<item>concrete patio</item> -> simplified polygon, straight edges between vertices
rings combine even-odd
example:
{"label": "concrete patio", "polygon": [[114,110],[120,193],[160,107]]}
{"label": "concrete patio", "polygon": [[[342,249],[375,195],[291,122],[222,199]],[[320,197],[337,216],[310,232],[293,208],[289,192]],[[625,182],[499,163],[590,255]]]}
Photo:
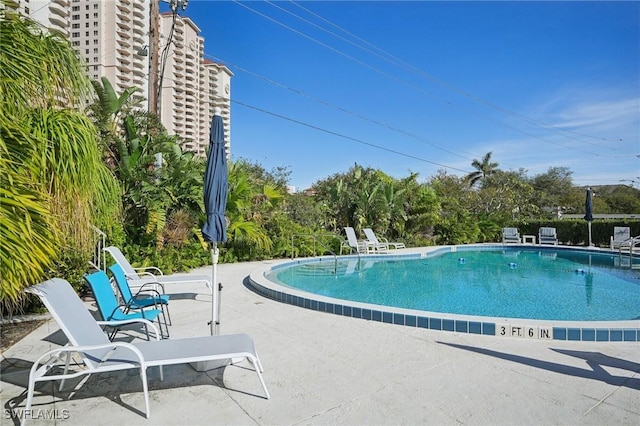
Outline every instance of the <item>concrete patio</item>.
{"label": "concrete patio", "polygon": [[[18,423],[21,416],[30,415],[29,424],[122,424],[173,425],[226,424],[251,425],[340,424],[348,425],[431,424],[511,425],[516,424],[600,424],[637,425],[640,421],[640,342],[582,342],[530,340],[455,333],[391,325],[312,311],[268,300],[247,289],[243,283],[252,270],[266,262],[219,265],[219,281],[223,284],[221,320],[222,333],[244,332],[252,336],[265,369],[264,377],[272,398],[265,400],[258,378],[247,362],[199,373],[187,365],[165,367],[165,380],[160,382],[156,369],[149,370],[151,418],[145,419],[142,387],[137,370],[104,374],[68,381],[62,392],[52,382],[37,386],[32,413],[24,413],[29,368],[37,357],[65,342],[56,323],[52,319],[2,354],[1,391],[3,424]],[[166,286],[171,298],[172,338],[208,335],[212,299],[203,284],[181,284]],[[210,268],[198,268],[193,274],[209,273]]]}

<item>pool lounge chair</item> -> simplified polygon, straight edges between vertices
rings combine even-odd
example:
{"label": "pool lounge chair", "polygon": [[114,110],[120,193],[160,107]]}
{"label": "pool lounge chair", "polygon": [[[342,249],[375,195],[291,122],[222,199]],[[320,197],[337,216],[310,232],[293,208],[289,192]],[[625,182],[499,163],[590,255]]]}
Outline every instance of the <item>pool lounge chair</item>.
{"label": "pool lounge chair", "polygon": [[610,246],[612,250],[617,249],[621,247],[623,243],[631,239],[631,232],[630,227],[619,227],[614,227],[614,232],[610,239]]}
{"label": "pool lounge chair", "polygon": [[[113,339],[117,333],[120,327],[120,322],[135,319],[145,319],[151,322],[157,320],[161,338],[169,336],[168,325],[164,313],[161,309],[147,308],[149,309],[138,309],[134,312],[130,312],[134,308],[129,304],[119,304],[108,276],[104,271],[101,270],[84,276],[85,281],[90,288],[94,296],[99,313],[105,325],[113,328],[108,338]],[[145,323],[145,329],[148,340],[149,336],[148,328]],[[113,321],[115,326],[110,326]]]}
{"label": "pool lounge chair", "polygon": [[504,227],[502,231],[502,243],[505,244],[510,243],[514,243],[518,244],[521,243],[521,240],[519,232],[517,228],[508,227]]}
{"label": "pool lounge chair", "polygon": [[114,246],[110,246],[103,249],[111,255],[115,262],[121,266],[131,287],[140,288],[145,284],[157,282],[162,284],[177,283],[187,283],[200,282],[205,283],[208,288],[213,289],[210,275],[164,275],[160,269],[154,266],[138,268],[134,268],[125,257],[119,248]]}
{"label": "pool lounge chair", "polygon": [[144,284],[134,296],[130,288],[124,272],[124,271],[118,263],[112,265],[108,268],[113,278],[122,298],[123,302],[131,309],[138,310],[149,308],[161,309],[166,319],[168,325],[172,325],[169,312],[169,304],[170,296],[165,293],[163,284],[158,283],[152,283]]}
{"label": "pool lounge chair", "polygon": [[[352,227],[344,227],[345,233],[347,237],[347,243],[351,253],[354,251],[359,254],[369,254],[369,248],[367,242],[362,240],[358,240],[356,236],[355,231]],[[342,254],[342,247],[341,252]]]}
{"label": "pool lounge chair", "polygon": [[[150,410],[147,371],[149,367],[159,367],[160,380],[163,380],[162,366],[167,365],[245,358],[252,364],[258,376],[267,399],[270,397],[261,373],[263,369],[255,351],[253,339],[245,334],[220,335],[170,340],[143,341],[134,343],[110,341],[67,281],[56,278],[26,289],[26,291],[39,296],[68,339],[68,345],[48,351],[35,361],[29,373],[28,390],[25,411],[31,410],[36,382],[61,380],[61,389],[66,379],[97,373],[134,369],[139,369],[144,395],[146,417],[150,418]],[[70,372],[71,358],[74,354],[78,355],[76,362],[84,364],[84,368]],[[53,365],[64,363],[64,370],[61,375]],[[23,425],[28,417],[24,416]]]}
{"label": "pool lounge chair", "polygon": [[552,227],[540,227],[539,230],[538,240],[539,244],[547,244],[558,245],[558,240],[556,232],[556,228]]}
{"label": "pool lounge chair", "polygon": [[382,237],[377,237],[373,230],[370,228],[363,228],[363,232],[364,232],[367,239],[370,244],[382,246],[386,249],[393,248],[395,249],[406,248],[405,244],[401,242],[389,242],[386,238]]}

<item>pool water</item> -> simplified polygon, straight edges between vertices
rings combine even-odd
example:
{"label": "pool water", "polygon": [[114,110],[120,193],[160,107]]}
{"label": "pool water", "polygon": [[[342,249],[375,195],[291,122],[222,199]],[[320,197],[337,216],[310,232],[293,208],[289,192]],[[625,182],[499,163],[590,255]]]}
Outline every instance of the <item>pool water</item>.
{"label": "pool water", "polygon": [[594,321],[629,320],[640,318],[640,273],[636,270],[619,268],[617,255],[587,253],[568,250],[533,250],[500,249],[492,250],[449,252],[420,259],[384,259],[358,258],[340,259],[334,275],[334,262],[307,263],[271,271],[267,278],[286,286],[328,297],[366,303],[435,312],[509,318],[524,318],[546,320]]}

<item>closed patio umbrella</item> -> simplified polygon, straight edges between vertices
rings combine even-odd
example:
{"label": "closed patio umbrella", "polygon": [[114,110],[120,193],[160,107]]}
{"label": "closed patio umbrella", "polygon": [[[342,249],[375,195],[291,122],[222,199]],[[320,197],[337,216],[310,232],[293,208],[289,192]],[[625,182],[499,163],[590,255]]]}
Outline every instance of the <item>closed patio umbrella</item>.
{"label": "closed patio umbrella", "polygon": [[593,217],[592,192],[590,187],[586,191],[585,210],[585,214],[584,218],[588,224],[588,240],[589,246],[592,246],[592,239],[591,222],[593,221]]}
{"label": "closed patio umbrella", "polygon": [[210,327],[211,335],[218,334],[219,318],[219,290],[217,282],[217,266],[219,254],[217,243],[227,241],[225,214],[226,210],[228,187],[228,171],[224,139],[224,127],[221,115],[221,109],[216,106],[212,120],[210,132],[210,143],[203,184],[204,192],[204,203],[207,219],[201,231],[205,242],[210,243],[212,258],[212,315]]}

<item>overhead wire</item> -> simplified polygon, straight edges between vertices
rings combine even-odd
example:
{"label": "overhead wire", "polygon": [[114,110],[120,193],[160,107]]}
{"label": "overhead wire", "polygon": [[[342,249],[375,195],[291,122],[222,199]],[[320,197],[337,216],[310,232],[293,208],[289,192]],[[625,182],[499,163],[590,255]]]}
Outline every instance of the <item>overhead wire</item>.
{"label": "overhead wire", "polygon": [[[261,113],[266,114],[284,120],[327,134],[364,145],[377,149],[422,162],[438,166],[446,169],[458,171],[467,174],[472,172],[442,163],[435,162],[418,156],[382,146],[368,141],[347,135],[313,124],[309,123],[253,105],[232,98],[216,95],[212,95],[212,97],[226,102],[227,101]],[[176,81],[169,77],[167,79],[171,81]]]}
{"label": "overhead wire", "polygon": [[566,149],[588,154],[598,157],[612,158],[595,152],[587,151],[557,142],[549,140],[540,136],[529,133],[522,130],[470,110],[454,103],[449,100],[443,99],[431,93],[426,89],[412,84],[398,77],[364,62],[331,46],[297,30],[261,12],[256,10],[237,0],[232,0],[233,2],[258,15],[285,28],[334,52],[378,73],[407,85],[416,90],[424,93],[446,104],[466,111],[470,114],[495,123],[499,125],[510,129],[514,131],[550,144],[562,147]]}
{"label": "overhead wire", "polygon": [[541,137],[541,136],[529,133],[486,116],[469,110],[448,100],[441,98],[421,87],[416,86],[396,76],[392,75],[385,71],[379,69],[337,49],[281,22],[261,12],[256,10],[237,0],[233,0],[233,2],[252,12],[305,38],[355,62],[378,73],[407,85],[440,101],[451,106],[464,110],[470,114],[495,123],[502,126],[529,137],[537,139],[550,144],[562,147],[566,149],[588,154],[598,157],[609,158],[616,158],[595,152],[588,151],[570,146]]}
{"label": "overhead wire", "polygon": [[218,57],[212,55],[204,54],[204,56],[232,67],[234,70],[238,70],[280,88],[282,88],[326,106],[347,114],[351,115],[359,119],[407,136],[419,142],[429,145],[466,160],[472,161],[472,159],[464,156],[437,143],[426,139],[417,135],[386,123],[380,121],[363,115],[349,109],[336,105],[316,96],[310,94],[300,89],[297,89],[237,65]]}
{"label": "overhead wire", "polygon": [[[361,42],[375,49],[375,51],[364,47],[332,32],[269,1],[265,0],[265,2],[323,31],[351,44],[356,47],[362,49],[394,64],[401,66],[427,78],[448,89],[489,107],[555,133],[584,143],[602,148],[616,150],[616,148],[592,143],[585,141],[566,135],[565,133],[572,133],[581,136],[604,141],[621,141],[621,138],[605,138],[589,135],[539,121],[493,103],[466,91],[431,74],[409,63],[347,30],[331,21],[291,0],[288,1],[294,5]],[[374,51],[382,52],[382,55],[376,52]]]}

